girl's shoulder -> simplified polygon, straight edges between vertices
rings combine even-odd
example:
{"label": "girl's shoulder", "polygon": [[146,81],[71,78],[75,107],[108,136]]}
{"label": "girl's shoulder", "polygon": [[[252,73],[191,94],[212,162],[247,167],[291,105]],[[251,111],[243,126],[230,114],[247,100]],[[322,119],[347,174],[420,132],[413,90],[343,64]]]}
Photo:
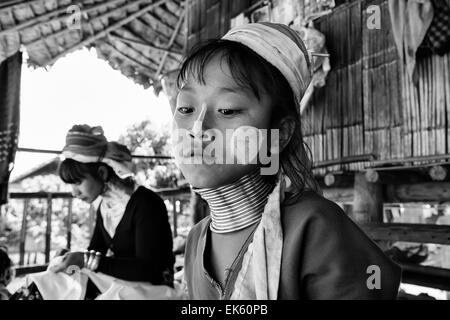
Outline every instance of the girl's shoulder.
{"label": "girl's shoulder", "polygon": [[343,210],[334,202],[327,199],[315,192],[311,191],[306,191],[293,202],[283,206],[282,215],[282,219],[287,219],[299,222],[305,222],[309,220],[323,220],[331,222],[336,222],[341,219],[348,218]]}
{"label": "girl's shoulder", "polygon": [[291,238],[302,238],[321,237],[326,235],[329,239],[343,239],[347,238],[360,239],[363,241],[369,240],[357,224],[344,212],[340,206],[335,203],[312,191],[306,192],[294,202],[282,207],[281,220],[285,236]]}

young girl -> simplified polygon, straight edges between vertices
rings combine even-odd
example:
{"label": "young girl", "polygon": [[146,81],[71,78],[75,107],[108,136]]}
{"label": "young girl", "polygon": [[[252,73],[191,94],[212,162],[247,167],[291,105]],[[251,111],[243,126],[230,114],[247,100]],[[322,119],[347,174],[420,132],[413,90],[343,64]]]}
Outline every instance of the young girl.
{"label": "young girl", "polygon": [[[256,23],[234,28],[221,39],[208,42],[195,49],[183,63],[178,79],[179,93],[174,114],[174,126],[178,129],[173,142],[183,145],[183,152],[176,152],[176,160],[184,175],[199,195],[208,202],[212,214],[193,227],[186,243],[184,275],[190,299],[396,299],[401,271],[382,252],[345,214],[336,204],[322,197],[311,171],[311,162],[303,144],[299,108],[301,100],[311,78],[309,57],[303,42],[295,31],[284,25],[268,23]],[[279,157],[280,167],[277,174],[268,176],[261,175],[262,163],[260,153],[257,162],[229,163],[219,158],[231,151],[234,143],[226,133],[243,127],[279,133],[279,140],[266,147],[272,151],[271,158]],[[199,162],[199,151],[205,151],[211,143],[223,144],[223,149],[201,154]],[[180,129],[188,132],[184,136],[179,134]],[[182,142],[177,140],[181,136],[185,137]]]}
{"label": "young girl", "polygon": [[68,132],[63,153],[65,160],[61,163],[59,173],[63,181],[72,185],[74,196],[92,204],[97,198],[101,199],[97,212],[96,224],[89,247],[90,253],[76,252],[66,253],[62,263],[51,268],[54,272],[64,271],[70,266],[85,267],[124,280],[149,282],[155,285],[172,285],[174,258],[172,250],[172,234],[165,205],[162,199],[152,191],[142,186],[136,187],[132,177],[130,151],[124,146],[115,142],[108,142],[104,136],[102,128],[76,125]]}

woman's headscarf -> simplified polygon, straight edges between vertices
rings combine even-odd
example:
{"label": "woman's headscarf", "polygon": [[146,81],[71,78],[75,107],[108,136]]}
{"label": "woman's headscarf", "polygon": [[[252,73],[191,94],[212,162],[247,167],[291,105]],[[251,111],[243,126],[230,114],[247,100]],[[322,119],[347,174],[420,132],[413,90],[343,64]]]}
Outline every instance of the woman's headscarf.
{"label": "woman's headscarf", "polygon": [[91,127],[88,125],[74,125],[69,131],[66,136],[66,143],[63,149],[62,156],[83,163],[103,162],[112,168],[119,178],[123,179],[133,175],[132,166],[132,157],[130,152],[126,146],[116,142],[108,142],[101,126]]}
{"label": "woman's headscarf", "polygon": [[221,39],[223,39],[240,43],[246,46],[262,57],[268,62],[278,69],[287,80],[294,93],[299,113],[302,98],[311,81],[312,73],[312,69],[308,52],[305,45],[300,36],[296,31],[285,25],[281,24],[262,22],[264,23],[254,23],[242,25],[232,29]]}

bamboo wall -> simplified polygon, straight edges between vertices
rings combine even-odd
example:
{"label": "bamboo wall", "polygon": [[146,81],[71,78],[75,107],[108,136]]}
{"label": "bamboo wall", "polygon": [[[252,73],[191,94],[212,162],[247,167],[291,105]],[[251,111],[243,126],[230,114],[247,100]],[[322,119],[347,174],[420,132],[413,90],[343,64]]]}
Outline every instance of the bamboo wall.
{"label": "bamboo wall", "polygon": [[205,40],[219,37],[225,34],[230,29],[230,20],[237,15],[246,9],[251,5],[252,0],[190,0],[188,6],[188,48],[192,48],[197,43]]}
{"label": "bamboo wall", "polygon": [[[337,160],[347,157],[372,154],[377,160],[389,160],[409,157],[450,154],[450,54],[441,57],[434,55],[418,61],[419,85],[415,88],[409,79],[405,69],[399,60],[391,29],[388,0],[358,0],[356,1],[336,1],[339,5],[332,13],[315,21],[315,27],[325,34],[332,65],[325,87],[316,90],[312,102],[303,115],[305,141],[312,151],[314,163]],[[203,40],[221,36],[229,29],[231,19],[257,1],[249,0],[241,1],[198,0],[190,1],[188,13],[188,48]],[[316,170],[316,174],[323,174],[327,172],[356,171],[363,169],[368,163],[355,163],[335,165]],[[368,14],[366,10],[369,5],[379,5],[381,9],[381,28],[372,30],[367,27]]]}
{"label": "bamboo wall", "polygon": [[[379,160],[387,160],[447,154],[450,152],[449,124],[450,114],[450,54],[443,56],[434,55],[418,60],[419,83],[417,87],[413,85],[398,57],[397,51],[392,34],[387,0],[357,1],[337,8],[333,14],[322,18],[316,22],[316,28],[322,31],[327,37],[327,45],[332,57],[332,70],[329,75],[326,86],[316,91],[313,102],[304,115],[304,127],[305,139],[312,149],[314,162],[318,162],[365,154],[372,154]],[[381,6],[381,29],[370,30],[366,25],[368,15],[365,8],[373,4]],[[315,171],[320,174],[330,171],[360,170],[368,163],[355,163],[335,166]]]}

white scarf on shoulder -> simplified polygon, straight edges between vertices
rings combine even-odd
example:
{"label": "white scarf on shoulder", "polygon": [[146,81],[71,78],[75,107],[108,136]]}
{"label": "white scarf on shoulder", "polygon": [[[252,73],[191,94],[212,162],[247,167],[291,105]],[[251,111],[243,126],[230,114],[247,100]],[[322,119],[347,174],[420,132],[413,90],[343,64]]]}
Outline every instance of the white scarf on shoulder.
{"label": "white scarf on shoulder", "polygon": [[282,175],[272,193],[270,194],[261,219],[260,223],[255,231],[252,242],[249,246],[243,258],[242,266],[238,274],[233,291],[230,300],[276,300],[278,297],[278,293],[281,269],[281,263],[283,243],[283,234],[281,222],[281,204],[284,199],[284,193],[287,188],[285,179]]}

